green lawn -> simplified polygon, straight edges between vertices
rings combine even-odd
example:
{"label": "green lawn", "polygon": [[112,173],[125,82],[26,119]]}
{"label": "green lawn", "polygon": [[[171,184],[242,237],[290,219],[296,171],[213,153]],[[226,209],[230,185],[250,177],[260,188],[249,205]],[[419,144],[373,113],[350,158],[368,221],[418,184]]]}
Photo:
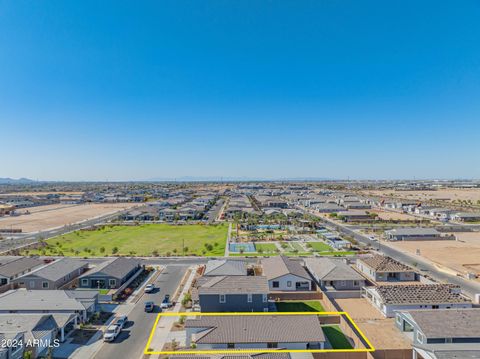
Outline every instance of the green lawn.
{"label": "green lawn", "polygon": [[308,242],[309,246],[309,247],[313,249],[313,251],[320,252],[330,251],[334,250],[328,245],[322,242]]}
{"label": "green lawn", "polygon": [[291,242],[291,247],[292,245],[293,249],[298,251],[299,252],[304,252],[305,250],[299,243],[293,242],[292,244]]}
{"label": "green lawn", "polygon": [[334,349],[353,349],[350,343],[344,334],[341,330],[339,326],[335,325],[331,325],[333,326],[323,326],[322,328],[326,337],[327,337],[333,348]]}
{"label": "green lawn", "polygon": [[323,312],[324,309],[320,302],[316,300],[307,300],[305,301],[284,301],[276,303],[277,311],[280,312]]}
{"label": "green lawn", "polygon": [[54,238],[46,241],[47,248],[26,251],[22,254],[60,255],[71,256],[98,256],[121,255],[151,256],[155,250],[158,255],[183,255],[182,246],[184,242],[186,255],[194,255],[217,256],[224,255],[228,224],[214,225],[185,225],[147,224],[138,226],[108,226],[101,229],[86,231],[78,231]]}
{"label": "green lawn", "polygon": [[256,242],[255,247],[258,252],[260,249],[263,250],[264,254],[266,252],[274,252],[277,250],[277,246],[275,244],[271,243],[257,243]]}

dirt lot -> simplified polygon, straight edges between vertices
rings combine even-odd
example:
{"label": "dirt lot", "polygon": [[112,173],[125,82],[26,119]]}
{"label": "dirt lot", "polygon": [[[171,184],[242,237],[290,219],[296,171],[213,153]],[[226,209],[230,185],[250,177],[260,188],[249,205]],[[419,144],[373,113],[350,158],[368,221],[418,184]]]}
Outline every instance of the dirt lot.
{"label": "dirt lot", "polygon": [[377,209],[372,209],[368,211],[372,213],[377,213],[380,219],[385,220],[414,220],[412,221],[418,220],[418,218],[414,216],[408,214],[385,211]]}
{"label": "dirt lot", "polygon": [[394,243],[385,243],[388,245],[412,254],[416,254],[416,250],[419,249],[421,256],[435,263],[445,267],[450,270],[463,274],[470,272],[475,272],[480,276],[480,232],[468,232],[464,233],[455,233],[457,241],[446,240],[430,241],[409,241]]}
{"label": "dirt lot", "polygon": [[348,312],[352,318],[365,335],[372,343],[373,346],[378,349],[406,349],[411,348],[411,344],[407,337],[396,328],[394,322],[394,318],[384,318],[382,314],[377,310],[364,298],[356,298],[352,299],[338,299],[337,303],[341,306],[342,310]]}
{"label": "dirt lot", "polygon": [[[70,205],[63,205],[59,204],[53,205],[34,207],[29,209],[31,214],[12,217],[4,217],[0,218],[0,228],[21,228],[24,233],[41,231],[62,226],[105,215],[111,214],[136,205],[133,203],[113,203],[111,204],[92,204]],[[21,212],[25,211],[22,208]]]}
{"label": "dirt lot", "polygon": [[456,200],[470,200],[476,203],[480,200],[480,189],[440,189],[435,191],[404,191],[382,190],[378,190],[366,191],[366,193],[376,196],[383,196],[394,197],[419,200],[447,200],[451,201]]}

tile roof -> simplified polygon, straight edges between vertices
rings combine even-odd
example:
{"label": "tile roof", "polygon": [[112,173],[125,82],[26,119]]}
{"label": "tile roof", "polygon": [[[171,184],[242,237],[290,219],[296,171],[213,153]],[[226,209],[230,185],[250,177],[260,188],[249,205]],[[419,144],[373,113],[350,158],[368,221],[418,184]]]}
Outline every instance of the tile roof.
{"label": "tile roof", "polygon": [[286,275],[291,274],[308,280],[312,280],[308,274],[299,261],[292,260],[285,256],[275,256],[262,260],[263,272],[268,280],[274,279]]}
{"label": "tile roof", "polygon": [[437,304],[460,303],[467,303],[471,302],[459,294],[461,287],[450,284],[415,284],[413,285],[388,285],[378,286],[374,288],[381,298],[384,304]]}
{"label": "tile roof", "polygon": [[399,272],[414,271],[413,269],[395,260],[390,257],[377,254],[373,255],[375,256],[357,259],[364,263],[371,268],[377,272]]}
{"label": "tile roof", "polygon": [[410,316],[417,324],[421,331],[424,333],[427,338],[480,338],[480,309],[472,309],[448,309],[426,310],[416,310],[407,312]]}
{"label": "tile roof", "polygon": [[207,263],[204,274],[206,276],[212,276],[233,275],[247,275],[247,264],[245,261],[227,260],[209,260]]}
{"label": "tile roof", "polygon": [[187,319],[185,323],[185,328],[205,328],[205,330],[197,333],[195,342],[199,344],[230,343],[244,343],[287,342],[291,343],[298,342],[325,342],[325,337],[323,331],[317,316],[313,315],[309,316],[287,315],[260,315],[258,316],[206,316],[196,319]]}
{"label": "tile roof", "polygon": [[197,281],[198,295],[207,294],[267,294],[269,290],[268,282],[265,276],[217,276],[213,277],[202,277]]}
{"label": "tile roof", "polygon": [[347,280],[364,280],[366,279],[353,269],[341,259],[321,258],[306,258],[305,261],[307,267],[310,271],[313,274],[320,280],[324,281]]}

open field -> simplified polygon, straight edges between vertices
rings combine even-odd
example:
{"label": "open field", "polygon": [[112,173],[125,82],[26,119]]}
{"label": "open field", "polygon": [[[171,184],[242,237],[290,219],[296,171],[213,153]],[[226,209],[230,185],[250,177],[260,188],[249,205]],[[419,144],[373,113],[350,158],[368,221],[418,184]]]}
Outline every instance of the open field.
{"label": "open field", "polygon": [[151,256],[155,250],[157,255],[183,255],[182,244],[186,247],[185,254],[213,256],[224,254],[228,225],[186,225],[149,224],[137,226],[108,226],[102,229],[78,231],[47,240],[48,248],[30,250],[27,254],[42,254],[45,249],[45,255],[58,255],[62,253],[67,256],[97,256],[122,255]]}
{"label": "open field", "polygon": [[464,274],[468,272],[474,272],[480,275],[480,232],[467,232],[463,233],[455,233],[457,241],[446,240],[428,241],[412,241],[385,243],[388,245],[414,255],[415,255],[418,248],[422,257],[456,272]]}
{"label": "open field", "polygon": [[270,253],[276,252],[276,251],[278,248],[275,244],[271,243],[257,243],[256,242],[255,247],[257,251],[261,250],[264,252],[272,252]]}
{"label": "open field", "polygon": [[[66,205],[58,204],[45,206],[33,207],[28,209],[31,214],[27,215],[13,216],[9,216],[0,218],[0,228],[11,228],[15,229],[20,228],[25,233],[41,231],[56,228],[101,216],[113,214],[122,210],[130,208],[139,204],[129,203],[112,203],[110,204],[92,204]],[[21,210],[23,214],[24,209]]]}
{"label": "open field", "polygon": [[375,196],[383,196],[395,198],[401,198],[417,200],[421,201],[430,200],[444,200],[448,201],[459,200],[465,201],[463,200],[471,201],[475,203],[480,200],[480,189],[440,189],[435,191],[404,191],[382,190],[373,190],[365,191],[365,194],[369,194]]}
{"label": "open field", "polygon": [[333,251],[332,247],[331,247],[325,243],[321,242],[308,242],[307,246],[311,248],[312,248],[313,251],[320,252],[329,251]]}

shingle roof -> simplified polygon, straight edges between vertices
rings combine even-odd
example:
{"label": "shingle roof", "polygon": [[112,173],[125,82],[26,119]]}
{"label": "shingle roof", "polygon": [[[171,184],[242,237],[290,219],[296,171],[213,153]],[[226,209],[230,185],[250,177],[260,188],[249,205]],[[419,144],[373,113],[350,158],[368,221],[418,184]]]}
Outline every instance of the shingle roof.
{"label": "shingle roof", "polygon": [[0,267],[0,275],[7,277],[13,277],[31,269],[39,266],[45,263],[37,258],[24,257],[11,261],[10,261]]}
{"label": "shingle roof", "polygon": [[206,330],[198,333],[196,337],[196,343],[200,344],[229,343],[255,343],[276,342],[280,343],[285,342],[321,342],[325,341],[325,337],[317,316],[313,315],[309,316],[287,315],[264,315],[260,316],[206,316],[196,319],[187,319],[185,323],[185,328],[205,328]]}
{"label": "shingle roof", "polygon": [[357,259],[364,263],[371,268],[377,272],[400,272],[413,271],[413,269],[387,256],[380,255],[378,254],[373,255],[375,256]]}
{"label": "shingle roof", "polygon": [[85,273],[80,277],[87,277],[93,275],[99,276],[103,275],[117,278],[121,278],[125,277],[128,273],[136,267],[140,265],[140,259],[131,258],[119,257],[112,260],[103,263],[99,265],[95,268]]}
{"label": "shingle roof", "polygon": [[269,290],[268,282],[265,276],[217,276],[215,277],[201,277],[197,282],[198,294],[252,294],[266,294]]}
{"label": "shingle roof", "polygon": [[307,267],[310,271],[313,274],[320,280],[324,281],[347,280],[365,280],[365,278],[358,273],[342,260],[337,259],[325,258],[306,258],[305,261]]}
{"label": "shingle roof", "polygon": [[247,275],[246,262],[242,261],[230,260],[209,260],[207,263],[204,274],[206,276],[214,276],[235,275]]}
{"label": "shingle roof", "polygon": [[377,286],[375,289],[381,298],[383,303],[388,304],[436,304],[459,303],[469,303],[469,300],[468,300],[459,294],[459,287],[451,284],[416,284],[414,285],[393,285]]}
{"label": "shingle roof", "polygon": [[262,260],[263,272],[267,279],[271,280],[285,275],[290,274],[309,280],[311,279],[306,271],[298,261],[294,261],[285,256],[276,256]]}
{"label": "shingle roof", "polygon": [[17,290],[11,290],[0,295],[0,311],[21,311],[30,310],[34,311],[65,310],[71,311],[84,310],[85,306],[78,300],[69,296],[64,290],[31,290],[19,289]]}
{"label": "shingle roof", "polygon": [[448,309],[426,310],[419,310],[409,311],[408,313],[418,326],[427,338],[480,338],[480,309],[475,309]]}
{"label": "shingle roof", "polygon": [[34,275],[52,281],[56,281],[70,273],[87,266],[86,262],[81,260],[69,258],[62,258],[55,261],[44,267],[38,269],[26,275]]}

